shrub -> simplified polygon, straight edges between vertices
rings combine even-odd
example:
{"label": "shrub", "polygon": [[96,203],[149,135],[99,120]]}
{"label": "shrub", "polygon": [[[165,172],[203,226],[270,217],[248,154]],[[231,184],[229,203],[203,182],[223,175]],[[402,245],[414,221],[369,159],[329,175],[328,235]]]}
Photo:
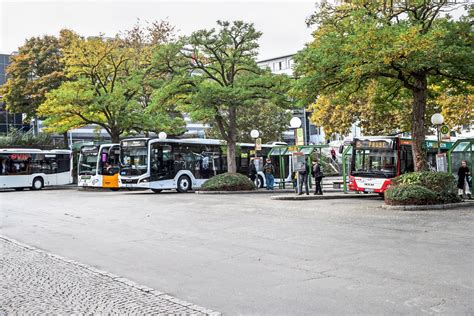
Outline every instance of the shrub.
{"label": "shrub", "polygon": [[437,196],[438,203],[451,203],[460,201],[456,193],[457,192],[456,181],[455,177],[451,173],[435,172],[414,172],[410,173],[404,174],[394,179],[393,182],[394,186],[401,185],[415,185],[424,187],[434,192]]}
{"label": "shrub", "polygon": [[438,199],[437,194],[431,190],[425,187],[419,185],[413,184],[403,184],[401,185],[393,186],[385,191],[385,203],[392,205],[423,205],[438,204]]}
{"label": "shrub", "polygon": [[225,173],[213,177],[208,180],[202,185],[201,190],[206,191],[237,191],[254,190],[255,186],[253,182],[247,177],[245,175],[233,173]]}

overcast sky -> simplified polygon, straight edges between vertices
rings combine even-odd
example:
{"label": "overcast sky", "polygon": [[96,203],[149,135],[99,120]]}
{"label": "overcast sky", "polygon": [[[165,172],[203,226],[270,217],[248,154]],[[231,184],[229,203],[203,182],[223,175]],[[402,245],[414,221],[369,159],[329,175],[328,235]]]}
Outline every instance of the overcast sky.
{"label": "overcast sky", "polygon": [[212,1],[183,0],[167,1],[159,0],[137,1],[111,1],[107,0],[85,1],[44,1],[36,0],[24,1],[0,0],[0,53],[11,53],[24,43],[26,38],[48,34],[57,35],[60,29],[69,28],[85,36],[97,35],[104,32],[106,36],[112,36],[134,25],[138,18],[143,21],[166,19],[179,30],[181,35],[187,35],[196,30],[215,26],[215,20],[243,20],[247,22],[253,22],[258,30],[264,33],[260,41],[260,51],[259,60],[294,53],[301,49],[311,38],[311,30],[306,27],[305,22],[306,17],[313,13],[316,0],[276,1],[265,0],[245,1],[230,0]]}

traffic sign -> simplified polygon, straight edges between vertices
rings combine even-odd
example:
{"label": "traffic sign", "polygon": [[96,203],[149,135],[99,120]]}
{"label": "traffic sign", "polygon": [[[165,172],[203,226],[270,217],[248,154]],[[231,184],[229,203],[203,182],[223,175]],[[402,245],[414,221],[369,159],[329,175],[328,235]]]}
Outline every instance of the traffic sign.
{"label": "traffic sign", "polygon": [[450,130],[448,126],[447,125],[443,125],[440,130],[441,133],[446,135],[449,134]]}

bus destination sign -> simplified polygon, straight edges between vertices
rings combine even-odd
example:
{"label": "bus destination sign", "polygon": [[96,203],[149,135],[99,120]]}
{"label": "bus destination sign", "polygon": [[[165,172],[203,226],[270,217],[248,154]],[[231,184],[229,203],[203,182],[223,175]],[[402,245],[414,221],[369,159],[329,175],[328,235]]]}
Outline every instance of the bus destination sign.
{"label": "bus destination sign", "polygon": [[383,140],[357,140],[356,143],[356,148],[360,148],[377,149],[390,149],[392,144],[392,142],[391,141]]}
{"label": "bus destination sign", "polygon": [[132,140],[130,141],[124,141],[122,144],[122,146],[127,147],[140,147],[146,146],[146,141],[144,140]]}

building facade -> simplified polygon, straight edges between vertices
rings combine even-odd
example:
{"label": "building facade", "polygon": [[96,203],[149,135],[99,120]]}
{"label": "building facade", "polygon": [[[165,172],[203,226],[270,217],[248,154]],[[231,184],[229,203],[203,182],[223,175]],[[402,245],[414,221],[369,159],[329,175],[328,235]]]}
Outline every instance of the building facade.
{"label": "building facade", "polygon": [[[293,110],[293,116],[299,117],[301,121],[304,135],[305,144],[325,144],[325,136],[323,128],[312,124],[310,120],[311,112],[309,112],[305,109],[300,109],[296,110]],[[263,60],[257,62],[258,66],[263,69],[269,69],[272,73],[279,74],[285,74],[293,78],[294,54]],[[295,144],[295,131],[290,129],[282,134],[284,141],[290,144]]]}

